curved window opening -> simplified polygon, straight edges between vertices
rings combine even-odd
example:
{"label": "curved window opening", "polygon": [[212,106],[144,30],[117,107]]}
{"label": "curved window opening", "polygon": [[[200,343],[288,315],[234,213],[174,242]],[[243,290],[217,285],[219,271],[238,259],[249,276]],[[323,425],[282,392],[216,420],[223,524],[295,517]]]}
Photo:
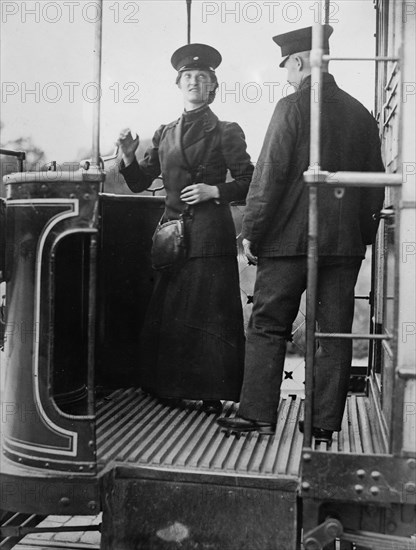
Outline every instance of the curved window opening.
{"label": "curved window opening", "polygon": [[58,407],[64,412],[70,414],[83,415],[88,413],[87,391],[88,369],[88,316],[90,265],[90,236],[83,234],[74,234],[66,237],[57,245],[54,266],[53,316],[52,323],[53,327],[52,380],[52,394]]}

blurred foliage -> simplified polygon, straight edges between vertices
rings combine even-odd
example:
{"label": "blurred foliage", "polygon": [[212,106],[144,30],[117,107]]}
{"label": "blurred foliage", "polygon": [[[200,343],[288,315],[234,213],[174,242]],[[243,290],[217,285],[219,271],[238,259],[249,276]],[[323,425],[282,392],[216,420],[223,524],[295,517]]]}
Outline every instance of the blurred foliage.
{"label": "blurred foliage", "polygon": [[[0,148],[15,151],[24,151],[26,154],[26,159],[24,163],[24,171],[37,171],[45,169],[46,159],[44,151],[34,143],[31,137],[19,137],[18,139],[5,142],[1,141],[0,144]],[[18,160],[14,157],[3,155],[0,156],[0,196],[5,197],[5,187],[3,181],[3,176],[15,172],[19,171]],[[3,127],[3,125],[0,121],[0,131]]]}

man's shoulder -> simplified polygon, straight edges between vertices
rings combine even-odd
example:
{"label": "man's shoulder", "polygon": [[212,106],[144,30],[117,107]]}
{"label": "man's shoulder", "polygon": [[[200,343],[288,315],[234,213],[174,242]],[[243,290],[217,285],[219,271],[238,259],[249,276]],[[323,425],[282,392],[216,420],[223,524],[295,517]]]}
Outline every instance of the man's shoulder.
{"label": "man's shoulder", "polygon": [[285,121],[290,122],[297,118],[300,110],[299,98],[297,93],[292,93],[281,98],[277,103],[274,110],[272,117],[272,123],[280,122],[281,123]]}
{"label": "man's shoulder", "polygon": [[295,90],[295,91],[289,94],[284,95],[278,102],[277,105],[281,104],[280,105],[281,108],[290,108],[297,104],[301,101],[302,93],[301,95],[300,90]]}
{"label": "man's shoulder", "polygon": [[369,118],[373,118],[369,110],[356,98],[341,88],[338,88],[340,98],[346,103],[354,110],[358,113]]}

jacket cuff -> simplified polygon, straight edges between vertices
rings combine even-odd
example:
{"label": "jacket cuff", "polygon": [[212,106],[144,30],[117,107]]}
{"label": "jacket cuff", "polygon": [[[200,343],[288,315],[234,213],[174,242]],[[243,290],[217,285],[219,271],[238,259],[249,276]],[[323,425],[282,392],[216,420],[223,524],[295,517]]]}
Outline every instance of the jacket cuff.
{"label": "jacket cuff", "polygon": [[123,159],[121,158],[119,162],[119,170],[123,175],[126,174],[128,175],[129,171],[137,170],[138,164],[137,158],[135,158],[127,167]]}
{"label": "jacket cuff", "polygon": [[233,201],[233,191],[232,187],[230,190],[230,183],[233,183],[231,182],[224,182],[222,183],[216,184],[217,187],[219,191],[219,198],[214,200],[221,202],[219,203],[227,203],[227,204]]}

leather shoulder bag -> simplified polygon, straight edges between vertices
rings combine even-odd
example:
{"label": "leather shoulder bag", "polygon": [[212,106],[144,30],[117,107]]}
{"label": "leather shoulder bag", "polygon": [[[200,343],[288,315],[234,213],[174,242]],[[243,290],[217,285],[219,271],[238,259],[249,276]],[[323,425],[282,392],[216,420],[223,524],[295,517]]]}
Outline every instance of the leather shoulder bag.
{"label": "leather shoulder bag", "polygon": [[[187,257],[187,248],[185,234],[185,229],[184,216],[192,217],[190,214],[191,208],[187,205],[183,214],[180,215],[179,219],[172,220],[162,223],[163,215],[157,226],[152,239],[151,260],[153,269],[158,270],[168,270],[180,267]],[[208,159],[216,132],[220,130],[220,121],[218,121],[217,130],[213,132],[213,135],[205,149],[204,157],[201,163],[203,167]],[[192,179],[193,181],[197,181],[197,172]]]}

